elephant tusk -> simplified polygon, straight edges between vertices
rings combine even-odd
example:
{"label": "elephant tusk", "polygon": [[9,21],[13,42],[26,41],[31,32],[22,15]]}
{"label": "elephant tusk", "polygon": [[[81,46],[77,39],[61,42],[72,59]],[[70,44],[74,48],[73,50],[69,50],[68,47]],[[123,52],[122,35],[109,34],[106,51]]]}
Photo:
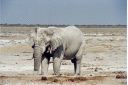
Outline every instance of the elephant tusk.
{"label": "elephant tusk", "polygon": [[33,57],[29,59],[25,59],[27,60],[31,60],[35,58]]}

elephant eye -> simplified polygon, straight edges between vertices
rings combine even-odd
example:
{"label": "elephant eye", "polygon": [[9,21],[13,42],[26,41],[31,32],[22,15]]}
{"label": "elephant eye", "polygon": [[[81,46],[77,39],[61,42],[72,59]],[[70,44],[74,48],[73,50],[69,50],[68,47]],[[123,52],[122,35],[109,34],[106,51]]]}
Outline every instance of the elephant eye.
{"label": "elephant eye", "polygon": [[33,50],[34,48],[40,46],[35,44],[33,45],[32,46]]}

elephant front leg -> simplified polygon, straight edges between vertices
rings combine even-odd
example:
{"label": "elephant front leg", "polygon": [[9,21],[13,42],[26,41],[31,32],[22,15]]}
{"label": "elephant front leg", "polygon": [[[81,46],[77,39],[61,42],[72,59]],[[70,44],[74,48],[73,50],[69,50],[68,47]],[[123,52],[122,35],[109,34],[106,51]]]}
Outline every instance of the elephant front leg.
{"label": "elephant front leg", "polygon": [[60,72],[61,60],[60,58],[55,58],[53,61],[53,66],[54,74],[56,75],[60,75]]}
{"label": "elephant front leg", "polygon": [[41,74],[47,76],[48,72],[48,70],[50,58],[44,57],[42,58],[41,67]]}
{"label": "elephant front leg", "polygon": [[63,51],[58,49],[55,53],[53,57],[53,66],[54,74],[56,75],[60,75],[60,70],[61,62],[63,58]]}

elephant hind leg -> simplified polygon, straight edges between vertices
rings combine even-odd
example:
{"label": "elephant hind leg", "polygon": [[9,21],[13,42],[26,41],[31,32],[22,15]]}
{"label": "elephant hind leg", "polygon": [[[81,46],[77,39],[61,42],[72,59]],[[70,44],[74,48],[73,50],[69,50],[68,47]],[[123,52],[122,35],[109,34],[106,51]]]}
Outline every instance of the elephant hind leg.
{"label": "elephant hind leg", "polygon": [[81,71],[81,60],[77,59],[76,60],[74,64],[75,74],[76,75],[80,75]]}
{"label": "elephant hind leg", "polygon": [[75,58],[70,61],[73,63],[74,63],[74,71],[75,75],[80,75],[81,67],[80,69],[81,65],[81,61]]}
{"label": "elephant hind leg", "polygon": [[71,59],[71,61],[74,65],[74,72],[76,75],[76,58],[72,58],[74,59]]}
{"label": "elephant hind leg", "polygon": [[75,58],[74,66],[75,72],[76,75],[80,75],[81,71],[81,62],[84,50],[85,44],[85,42],[83,41],[76,55],[75,56],[76,60]]}

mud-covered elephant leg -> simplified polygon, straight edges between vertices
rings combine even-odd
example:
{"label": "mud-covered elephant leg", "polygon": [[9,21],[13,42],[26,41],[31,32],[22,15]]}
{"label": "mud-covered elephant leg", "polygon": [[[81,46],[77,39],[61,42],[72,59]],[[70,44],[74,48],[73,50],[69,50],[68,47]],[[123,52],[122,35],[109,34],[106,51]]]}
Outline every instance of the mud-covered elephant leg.
{"label": "mud-covered elephant leg", "polygon": [[84,46],[85,46],[84,41],[83,43],[80,47],[79,51],[77,52],[76,56],[73,60],[74,66],[75,75],[80,75],[81,71],[81,62],[83,54]]}
{"label": "mud-covered elephant leg", "polygon": [[54,74],[56,75],[60,75],[60,70],[61,62],[63,58],[64,52],[63,54],[63,49],[64,48],[60,47],[58,48],[57,48],[54,54],[53,59],[53,66]]}
{"label": "mud-covered elephant leg", "polygon": [[74,58],[70,61],[74,64],[74,71],[75,75],[80,75],[81,69],[81,59]]}
{"label": "mud-covered elephant leg", "polygon": [[49,64],[50,58],[51,57],[43,55],[42,57],[41,68],[41,73],[42,75],[46,75],[47,77]]}
{"label": "mud-covered elephant leg", "polygon": [[74,67],[75,75],[80,75],[81,71],[81,59],[75,59],[76,61],[74,63]]}

